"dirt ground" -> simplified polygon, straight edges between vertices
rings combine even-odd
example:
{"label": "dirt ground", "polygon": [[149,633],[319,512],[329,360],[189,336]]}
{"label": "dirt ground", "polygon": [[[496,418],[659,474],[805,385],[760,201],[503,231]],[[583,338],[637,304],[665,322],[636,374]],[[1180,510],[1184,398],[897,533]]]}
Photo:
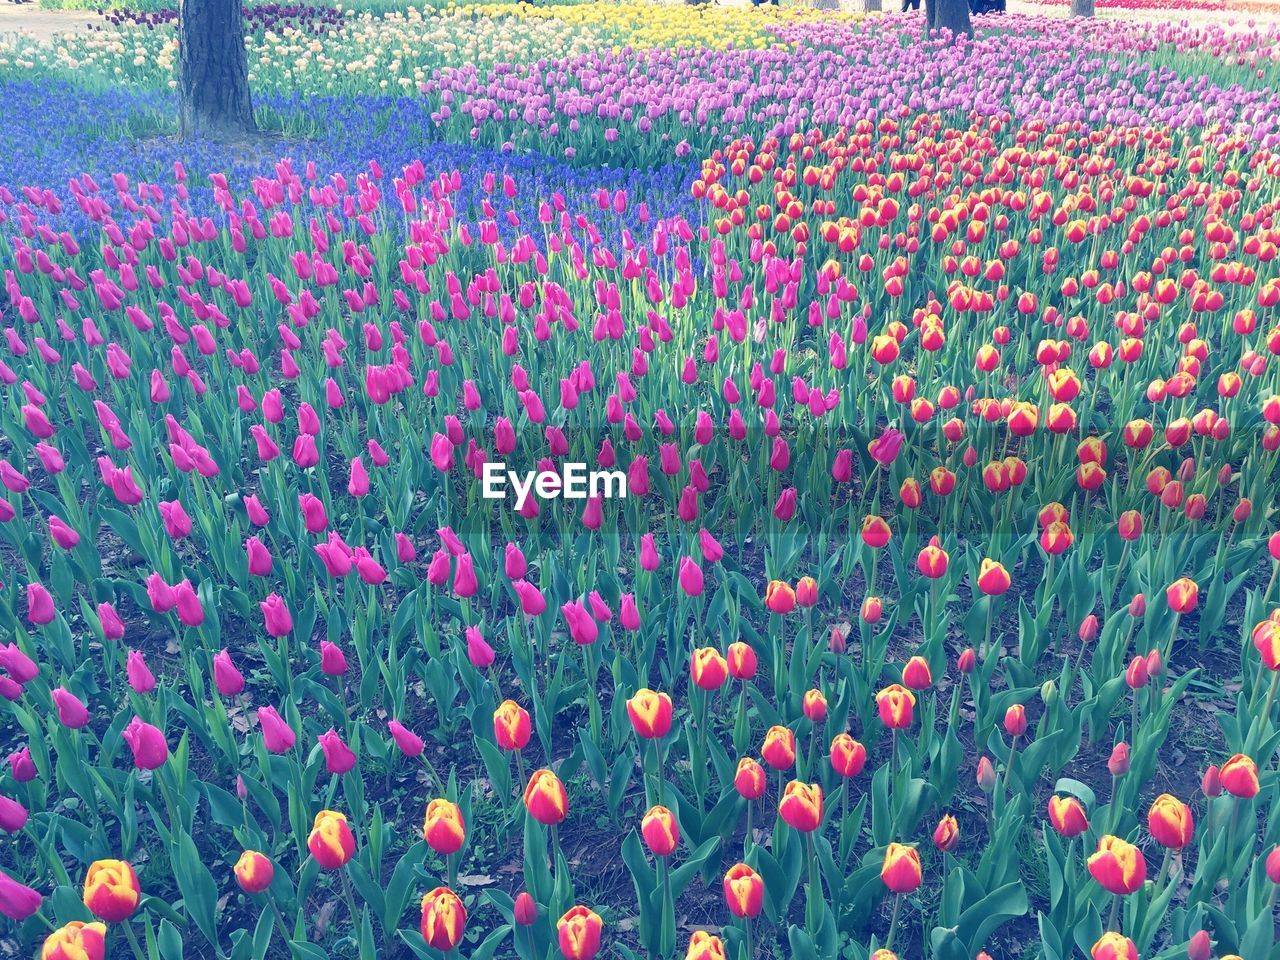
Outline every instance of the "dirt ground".
{"label": "dirt ground", "polygon": [[43,40],[50,39],[59,34],[83,30],[86,25],[98,22],[101,18],[89,11],[50,10],[33,3],[15,4],[6,0],[0,0],[0,34],[17,32]]}

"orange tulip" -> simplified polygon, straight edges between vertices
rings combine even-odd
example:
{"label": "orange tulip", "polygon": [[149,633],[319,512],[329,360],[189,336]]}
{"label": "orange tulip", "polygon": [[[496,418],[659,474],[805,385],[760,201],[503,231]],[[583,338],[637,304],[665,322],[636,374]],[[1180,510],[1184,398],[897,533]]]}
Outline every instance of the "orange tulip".
{"label": "orange tulip", "polygon": [[312,830],[307,840],[308,849],[319,864],[326,869],[339,869],[353,858],[355,850],[355,841],[345,816],[337,811],[323,810],[315,816]]}
{"label": "orange tulip", "polygon": [[1104,835],[1099,842],[1097,851],[1088,858],[1088,870],[1095,880],[1108,892],[1118,895],[1130,894],[1140,888],[1146,879],[1147,870],[1144,856],[1137,847],[1113,835]]}
{"label": "orange tulip", "polygon": [[735,788],[744,799],[755,800],[762,796],[766,788],[766,774],[762,767],[752,758],[744,757],[739,762],[734,781]]}
{"label": "orange tulip", "polygon": [[810,576],[805,576],[798,581],[795,588],[795,596],[796,602],[799,606],[808,608],[816,605],[818,601],[818,586],[816,580]]}
{"label": "orange tulip", "polygon": [[83,901],[85,905],[94,916],[109,923],[119,923],[131,916],[137,908],[141,895],[139,882],[131,865],[121,860],[98,860],[89,866],[84,884]]}
{"label": "orange tulip", "polygon": [[796,754],[796,742],[794,733],[790,728],[778,725],[774,725],[767,732],[761,750],[761,755],[770,766],[776,770],[788,769],[795,762]]}
{"label": "orange tulip", "polygon": [[429,891],[422,899],[420,929],[423,938],[428,945],[443,952],[451,950],[461,942],[464,933],[467,917],[467,912],[460,898],[449,888],[441,886]]}
{"label": "orange tulip", "polygon": [[882,517],[874,515],[867,515],[862,522],[861,537],[866,544],[874,549],[884,548],[891,538],[891,531],[889,525]]}
{"label": "orange tulip", "polygon": [[1011,737],[1019,737],[1026,733],[1028,723],[1025,708],[1023,704],[1013,704],[1006,711],[1003,723],[1006,733]]}
{"label": "orange tulip", "polygon": [[806,784],[800,781],[793,780],[786,785],[778,810],[780,817],[797,831],[810,832],[816,830],[821,824],[823,816],[823,791],[819,784]]}
{"label": "orange tulip", "polygon": [[647,845],[656,856],[663,857],[671,855],[679,844],[679,829],[674,814],[666,806],[656,805],[648,810],[642,818],[641,833]]}
{"label": "orange tulip", "polygon": [[1004,594],[1011,587],[1011,577],[1005,568],[1000,562],[985,558],[981,561],[977,581],[979,589],[988,596],[995,596]]}
{"label": "orange tulip", "polygon": [[580,905],[572,908],[557,921],[558,940],[561,951],[566,960],[592,960],[599,951],[603,924],[601,918],[589,908]]}
{"label": "orange tulip", "polygon": [[261,893],[272,885],[274,874],[274,866],[271,860],[259,852],[247,850],[242,853],[233,869],[237,882],[247,893],[254,894]]}
{"label": "orange tulip", "polygon": [[882,881],[889,890],[895,893],[909,893],[917,889],[922,884],[922,870],[919,855],[915,848],[895,842],[889,844],[886,849],[881,874]]}
{"label": "orange tulip", "polygon": [[1139,960],[1139,956],[1136,946],[1133,941],[1117,932],[1108,931],[1095,943],[1091,949],[1092,960]]}
{"label": "orange tulip", "polygon": [[827,700],[821,691],[817,689],[811,689],[805,692],[802,704],[803,713],[812,723],[818,723],[825,719],[827,711]]}
{"label": "orange tulip", "polygon": [[525,788],[524,801],[526,808],[532,817],[543,825],[554,825],[563,822],[567,815],[568,803],[567,793],[562,783],[551,769],[541,769],[534,772]]}
{"label": "orange tulip", "polygon": [[1219,770],[1219,775],[1223,788],[1230,794],[1238,798],[1247,799],[1256,796],[1260,788],[1256,764],[1252,759],[1242,754],[1236,754],[1224,763]]}
{"label": "orange tulip", "polygon": [[729,673],[736,680],[748,680],[754,677],[757,669],[757,657],[754,650],[747,643],[739,641],[729,645],[727,661]]}
{"label": "orange tulip", "polygon": [[867,754],[864,746],[847,733],[840,733],[834,737],[831,744],[830,759],[833,769],[841,776],[847,778],[856,777],[864,768]]}
{"label": "orange tulip", "polygon": [[1268,669],[1273,671],[1280,670],[1280,609],[1277,609],[1266,619],[1257,624],[1252,631],[1252,643],[1258,651],[1263,665]]}
{"label": "orange tulip", "polygon": [[928,662],[923,657],[916,655],[909,659],[903,670],[903,684],[911,690],[926,690],[932,685],[932,677]]}
{"label": "orange tulip", "polygon": [[704,930],[697,930],[692,934],[686,955],[686,960],[725,960],[726,955],[724,946],[720,938]]}
{"label": "orange tulip", "polygon": [[106,951],[105,944],[106,926],[98,922],[85,923],[80,921],[73,921],[53,931],[45,940],[40,954],[41,960],[104,960]]}
{"label": "orange tulip", "polygon": [[941,852],[948,852],[954,849],[960,838],[958,823],[953,815],[947,814],[942,817],[937,825],[933,834],[933,840],[936,848]]}
{"label": "orange tulip", "polygon": [[1057,521],[1052,523],[1043,530],[1040,539],[1040,543],[1043,550],[1052,556],[1059,555],[1067,550],[1074,542],[1074,535],[1067,524],[1061,521]]}
{"label": "orange tulip", "polygon": [[494,712],[493,721],[495,740],[503,750],[512,751],[522,750],[529,742],[532,730],[531,718],[527,711],[514,701],[507,699]]}
{"label": "orange tulip", "polygon": [[1194,820],[1192,812],[1189,807],[1176,798],[1168,794],[1162,794],[1153,802],[1148,814],[1148,825],[1152,836],[1160,844],[1168,849],[1181,850],[1191,842],[1194,834]]}
{"label": "orange tulip", "polygon": [[450,855],[461,849],[466,837],[465,825],[460,808],[454,803],[445,799],[432,799],[426,808],[423,831],[423,837],[433,851],[442,855]]}
{"label": "orange tulip", "polygon": [[922,575],[931,579],[937,579],[945,576],[949,563],[949,555],[939,544],[931,542],[920,551],[917,558],[917,568]]}
{"label": "orange tulip", "polygon": [[882,722],[891,729],[905,729],[912,724],[915,698],[911,691],[899,684],[891,684],[880,691],[876,696],[877,705]]}
{"label": "orange tulip", "polygon": [[760,875],[745,863],[738,863],[726,872],[723,883],[725,899],[730,912],[736,917],[749,919],[758,916],[762,909],[764,890],[763,881]]}
{"label": "orange tulip", "polygon": [[709,691],[719,689],[728,679],[728,665],[724,657],[714,647],[701,647],[691,654],[690,675],[694,684],[701,689]]}
{"label": "orange tulip", "polygon": [[766,587],[764,602],[767,608],[771,611],[778,614],[788,614],[796,608],[796,595],[791,586],[784,581],[776,580],[770,580]]}
{"label": "orange tulip", "polygon": [[672,702],[669,695],[642,688],[626,703],[627,711],[636,734],[643,739],[660,739],[666,736],[670,729],[672,721]]}
{"label": "orange tulip", "polygon": [[1196,608],[1198,600],[1198,586],[1195,581],[1185,577],[1177,580],[1166,589],[1166,597],[1170,607],[1178,614],[1188,614]]}
{"label": "orange tulip", "polygon": [[1075,797],[1061,797],[1054,795],[1048,800],[1048,815],[1053,828],[1062,836],[1069,839],[1084,833],[1089,827],[1088,820],[1082,805]]}

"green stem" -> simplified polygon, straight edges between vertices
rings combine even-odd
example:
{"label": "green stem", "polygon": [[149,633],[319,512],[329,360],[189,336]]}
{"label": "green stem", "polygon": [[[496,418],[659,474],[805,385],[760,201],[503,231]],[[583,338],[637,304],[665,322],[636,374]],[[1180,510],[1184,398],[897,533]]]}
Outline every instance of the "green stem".
{"label": "green stem", "polygon": [[129,923],[127,919],[126,921],[120,924],[136,960],[147,960],[147,957]]}
{"label": "green stem", "polygon": [[890,928],[886,942],[886,949],[891,950],[894,941],[902,897],[902,893],[896,893],[891,918]]}

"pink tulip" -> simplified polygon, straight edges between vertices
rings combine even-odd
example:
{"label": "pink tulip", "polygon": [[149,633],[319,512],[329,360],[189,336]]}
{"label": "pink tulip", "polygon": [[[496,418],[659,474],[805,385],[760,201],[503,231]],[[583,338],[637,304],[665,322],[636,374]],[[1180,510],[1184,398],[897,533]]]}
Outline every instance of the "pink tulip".
{"label": "pink tulip", "polygon": [[296,735],[292,729],[281,717],[275,708],[270,705],[257,709],[257,716],[262,730],[265,748],[270,752],[280,754],[287,752],[293,747],[296,741]]}
{"label": "pink tulip", "polygon": [[20,783],[34,780],[37,775],[37,770],[28,747],[25,746],[7,756],[7,761],[10,765],[11,773],[15,781]]}
{"label": "pink tulip", "polygon": [[13,834],[21,831],[28,819],[28,812],[22,804],[8,797],[0,796],[0,830]]}
{"label": "pink tulip", "polygon": [[204,610],[195,590],[189,580],[185,579],[175,586],[173,591],[176,609],[179,620],[184,625],[192,628],[201,626],[204,621]]}
{"label": "pink tulip", "polygon": [[688,596],[698,596],[702,594],[704,587],[704,577],[703,572],[697,563],[690,557],[686,556],[681,559],[679,567],[679,581],[681,587]]}
{"label": "pink tulip", "polygon": [[156,680],[145,661],[144,655],[140,651],[130,650],[126,662],[126,674],[129,685],[136,693],[143,694],[150,692],[156,685]]}
{"label": "pink tulip", "polygon": [[13,680],[20,684],[25,684],[35,679],[39,672],[37,664],[32,660],[14,643],[10,642],[6,647],[0,647],[0,665],[9,675]]}
{"label": "pink tulip", "polygon": [[468,598],[475,595],[478,590],[478,582],[474,570],[472,559],[470,553],[463,553],[458,558],[454,576],[453,589],[455,594],[461,598]]}
{"label": "pink tulip", "polygon": [[523,578],[527,572],[527,563],[524,555],[516,544],[508,543],[505,548],[504,559],[504,573],[511,581]]}
{"label": "pink tulip", "polygon": [[339,647],[325,639],[320,645],[321,655],[321,671],[328,676],[340,676],[346,673],[348,666],[344,653]]}
{"label": "pink tulip", "polygon": [[535,617],[541,615],[546,609],[546,600],[538,588],[525,579],[515,580],[512,585],[521,603],[522,611],[526,617]]}
{"label": "pink tulip", "polygon": [[303,515],[306,531],[313,535],[320,533],[326,528],[328,520],[323,503],[316,497],[309,493],[298,496],[299,506]]}
{"label": "pink tulip", "polygon": [[332,775],[342,775],[351,770],[356,764],[356,757],[352,750],[344,743],[336,731],[332,729],[321,735],[318,739],[324,755],[328,771]]}
{"label": "pink tulip", "polygon": [[388,724],[389,731],[398,749],[405,755],[409,757],[417,757],[424,751],[424,744],[422,739],[401,724],[398,720],[392,719]]}
{"label": "pink tulip", "polygon": [[279,638],[287,635],[293,630],[293,621],[286,602],[279,595],[272,593],[259,605],[264,617],[265,629],[271,637]]}
{"label": "pink tulip", "polygon": [[245,542],[245,547],[248,564],[248,570],[251,576],[264,577],[271,573],[273,566],[273,559],[270,552],[257,536],[251,536]]}
{"label": "pink tulip", "polygon": [[80,700],[64,688],[60,687],[51,691],[51,696],[57,711],[59,722],[65,727],[72,729],[81,729],[89,723],[90,717],[86,708]]}
{"label": "pink tulip", "polygon": [[488,668],[495,661],[495,654],[492,648],[485,640],[478,627],[473,626],[467,628],[465,632],[468,659],[474,667],[480,670]]}
{"label": "pink tulip", "polygon": [[135,716],[124,730],[122,736],[133,752],[135,765],[138,769],[155,770],[164,764],[168,757],[169,750],[162,731],[156,727],[145,722],[139,717]]}
{"label": "pink tulip", "polygon": [[190,535],[193,529],[192,522],[179,501],[175,500],[166,502],[160,502],[158,506],[166,533],[172,540],[180,540]]}
{"label": "pink tulip", "polygon": [[28,611],[28,618],[32,624],[43,626],[52,622],[56,614],[52,597],[44,586],[36,582],[27,584],[26,592]]}
{"label": "pink tulip", "polygon": [[167,584],[158,572],[152,572],[145,581],[148,598],[155,612],[161,614],[168,613],[176,607],[177,601],[173,588]]}
{"label": "pink tulip", "polygon": [[14,921],[23,921],[35,914],[42,904],[42,895],[33,889],[22,884],[10,877],[7,873],[0,871],[0,913]]}
{"label": "pink tulip", "polygon": [[213,665],[214,683],[220,695],[224,697],[233,697],[242,693],[245,688],[245,681],[243,676],[234,664],[228,651],[223,649],[213,657]]}

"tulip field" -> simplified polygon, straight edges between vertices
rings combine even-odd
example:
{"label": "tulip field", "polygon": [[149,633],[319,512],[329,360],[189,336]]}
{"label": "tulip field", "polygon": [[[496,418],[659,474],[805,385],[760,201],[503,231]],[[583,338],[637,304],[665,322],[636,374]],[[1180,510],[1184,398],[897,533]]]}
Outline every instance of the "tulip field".
{"label": "tulip field", "polygon": [[250,82],[262,137],[243,143],[176,139],[177,13],[119,7],[52,41],[0,33],[0,957],[59,959],[785,960],[1276,960],[1280,943],[1280,27],[1246,21],[1251,5],[1202,4],[1221,19],[1086,20],[1012,14],[975,17],[973,38],[924,33],[921,15],[625,3],[245,7]]}

